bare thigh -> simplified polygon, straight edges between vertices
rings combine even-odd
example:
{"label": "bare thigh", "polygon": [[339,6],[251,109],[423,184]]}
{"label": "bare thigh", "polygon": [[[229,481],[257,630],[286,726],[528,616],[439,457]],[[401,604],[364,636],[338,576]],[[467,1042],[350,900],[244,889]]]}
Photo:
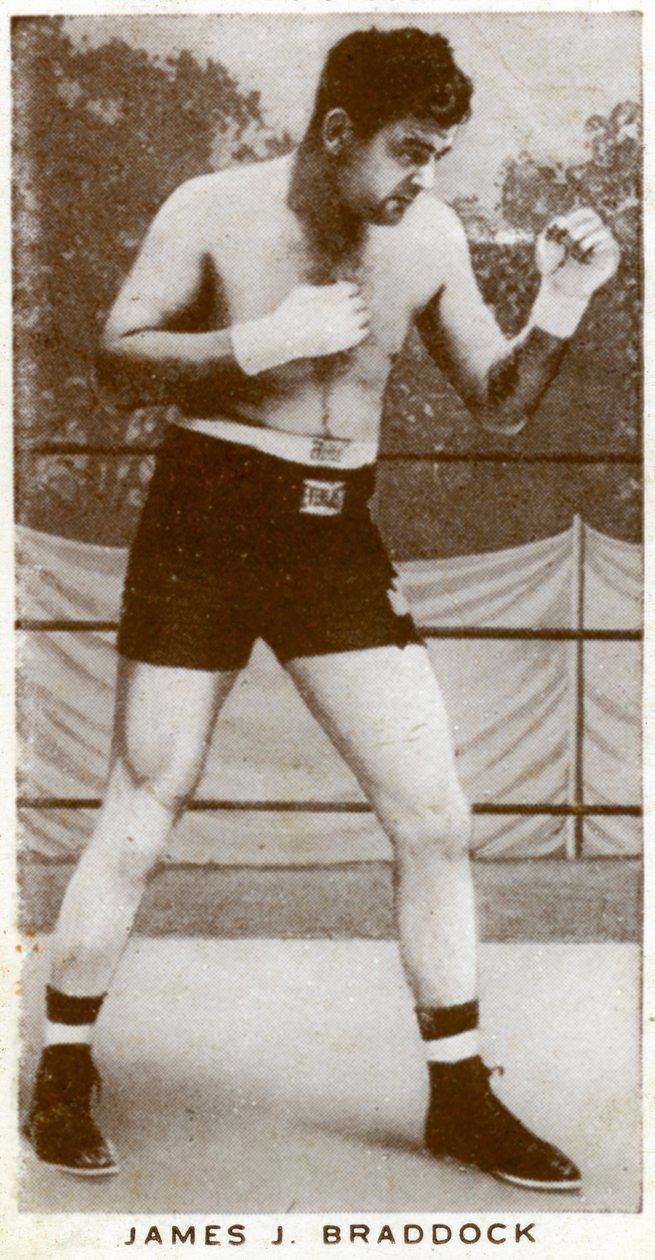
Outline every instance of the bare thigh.
{"label": "bare thigh", "polygon": [[412,644],[406,648],[388,647],[296,659],[286,665],[306,702],[350,766],[388,831],[395,832],[397,821],[409,814],[466,809],[456,771],[453,743],[444,702],[425,647]]}
{"label": "bare thigh", "polygon": [[211,673],[207,671],[147,664],[120,658],[113,742],[113,761],[121,763],[135,784],[149,784],[160,801],[175,804],[189,794],[201,773],[216,717],[237,676],[237,671]]}

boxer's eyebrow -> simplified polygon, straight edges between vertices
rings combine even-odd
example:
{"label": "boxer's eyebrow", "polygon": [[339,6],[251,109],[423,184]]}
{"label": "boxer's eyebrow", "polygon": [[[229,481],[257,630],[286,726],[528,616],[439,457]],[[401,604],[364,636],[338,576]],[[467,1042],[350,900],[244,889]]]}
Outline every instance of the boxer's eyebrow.
{"label": "boxer's eyebrow", "polygon": [[438,160],[451,151],[453,144],[452,138],[445,140],[441,146],[428,139],[423,132],[410,131],[402,138],[402,143],[407,143],[420,148],[425,151],[426,155],[434,155]]}

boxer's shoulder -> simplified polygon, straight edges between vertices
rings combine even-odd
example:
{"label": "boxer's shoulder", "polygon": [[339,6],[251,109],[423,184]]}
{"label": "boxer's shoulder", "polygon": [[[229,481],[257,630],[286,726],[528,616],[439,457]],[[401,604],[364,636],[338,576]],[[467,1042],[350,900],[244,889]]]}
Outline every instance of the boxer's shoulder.
{"label": "boxer's shoulder", "polygon": [[431,194],[418,196],[396,229],[395,251],[402,260],[408,275],[415,275],[419,266],[422,286],[428,292],[435,292],[444,285],[459,268],[467,253],[466,236],[459,216],[451,207]]}
{"label": "boxer's shoulder", "polygon": [[209,172],[193,177],[177,187],[166,203],[164,209],[170,219],[176,221],[188,230],[191,226],[199,228],[247,220],[257,208],[268,205],[271,209],[276,200],[283,200],[288,182],[288,161],[284,158],[277,158],[266,161],[238,164],[222,170]]}
{"label": "boxer's shoulder", "polygon": [[429,192],[418,196],[402,222],[406,229],[418,242],[433,246],[439,243],[442,248],[444,244],[459,246],[465,243],[465,234],[462,222],[455,209]]}

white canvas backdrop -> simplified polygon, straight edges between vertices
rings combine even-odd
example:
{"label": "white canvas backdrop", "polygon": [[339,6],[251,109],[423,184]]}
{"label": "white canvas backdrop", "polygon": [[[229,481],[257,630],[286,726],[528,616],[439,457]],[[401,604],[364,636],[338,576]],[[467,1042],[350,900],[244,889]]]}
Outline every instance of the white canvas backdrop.
{"label": "white canvas backdrop", "polygon": [[[447,639],[426,640],[447,700],[463,784],[471,800],[483,803],[563,804],[573,799],[575,743],[575,643],[564,641]],[[21,736],[21,793],[24,798],[98,798],[102,793],[107,768],[115,675],[112,632],[26,629],[19,637]],[[197,797],[244,802],[291,801],[351,802],[364,800],[353,778],[296,694],[291,682],[265,646],[258,643],[218,722]],[[575,628],[579,617],[574,530],[534,543],[481,555],[404,562],[398,566],[402,585],[418,625],[458,627]],[[389,857],[389,843],[369,813],[188,812],[176,827],[167,859],[197,863],[303,865]],[[589,804],[636,805],[640,798],[640,647],[636,642],[591,642],[584,648],[584,798]],[[116,620],[127,551],[83,543],[23,528],[19,534],[19,616],[24,620]],[[584,531],[584,626],[595,629],[637,630],[641,622],[641,548],[606,537],[587,527]],[[561,852],[570,821],[559,816],[477,816],[474,843],[480,857],[535,856]],[[93,822],[92,809],[22,809],[23,844],[32,852],[59,859],[81,851]],[[636,818],[606,817],[585,820],[585,856],[638,853],[641,829]]]}

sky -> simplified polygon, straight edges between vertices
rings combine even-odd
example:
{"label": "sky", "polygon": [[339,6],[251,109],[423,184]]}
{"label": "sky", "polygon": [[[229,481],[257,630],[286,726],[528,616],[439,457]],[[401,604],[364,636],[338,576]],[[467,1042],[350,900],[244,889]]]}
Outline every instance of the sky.
{"label": "sky", "polygon": [[526,149],[539,160],[579,160],[585,156],[583,123],[592,113],[607,113],[618,101],[640,99],[640,21],[636,13],[586,14],[578,13],[488,13],[423,15],[283,14],[164,15],[150,16],[105,15],[66,18],[66,29],[76,44],[84,40],[96,45],[116,36],[155,55],[167,56],[185,47],[200,61],[210,56],[223,63],[245,89],[259,89],[265,118],[275,130],[286,128],[296,140],[300,136],[309,113],[317,79],[327,48],[336,40],[355,27],[415,24],[447,35],[463,68],[475,83],[474,112],[451,154],[439,165],[440,193],[446,197],[477,194],[484,206],[492,207],[497,201],[497,180],[502,161]]}

